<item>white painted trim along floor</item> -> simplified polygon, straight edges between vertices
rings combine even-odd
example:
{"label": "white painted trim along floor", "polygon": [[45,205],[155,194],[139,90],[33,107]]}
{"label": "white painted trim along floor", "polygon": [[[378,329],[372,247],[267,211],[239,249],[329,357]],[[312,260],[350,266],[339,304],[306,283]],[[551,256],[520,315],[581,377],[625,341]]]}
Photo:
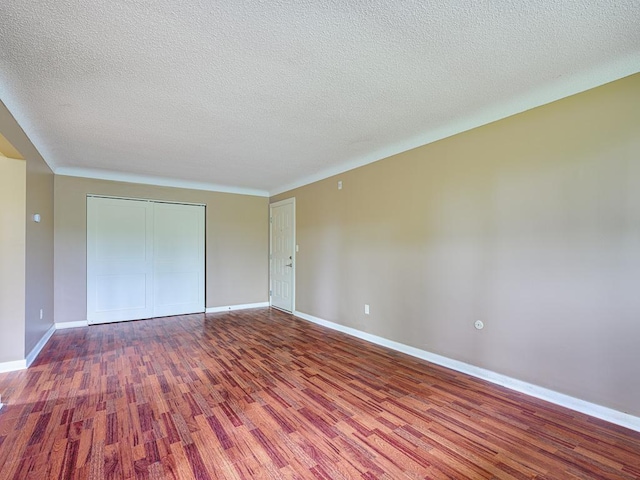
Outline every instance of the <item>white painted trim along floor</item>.
{"label": "white painted trim along floor", "polygon": [[11,361],[0,363],[0,373],[5,373],[13,371],[25,369],[27,368],[26,359],[21,360]]}
{"label": "white painted trim along floor", "polygon": [[64,322],[55,324],[56,330],[85,327],[89,325],[87,319],[82,321]]}
{"label": "white painted trim along floor", "polygon": [[[573,397],[469,364],[452,359],[339,324],[332,322],[298,311],[294,311],[293,315],[304,320],[342,332],[360,339],[410,355],[456,371],[464,373],[549,402],[576,411],[640,432],[640,417],[635,416]],[[88,326],[86,321],[53,324],[26,358],[27,359],[0,363],[0,373],[8,372],[27,368],[36,358],[56,330]],[[262,308],[270,306],[268,302],[207,308],[205,313],[212,313],[253,308]]]}
{"label": "white painted trim along floor", "polygon": [[[24,360],[11,361],[7,362],[0,362],[0,373],[4,373],[28,368],[33,362],[56,330],[86,327],[88,326],[88,320],[80,320],[82,321],[62,322],[53,324],[47,332],[43,336],[38,343],[27,356]],[[206,313],[211,313],[224,312],[236,310],[255,308],[262,308],[270,306],[269,302],[258,302],[260,303],[243,304],[206,308]]]}
{"label": "white painted trim along floor", "polygon": [[26,357],[26,367],[28,368],[33,362],[37,357],[48,341],[56,330],[56,325],[53,323],[47,331],[36,345]]}
{"label": "white painted trim along floor", "polygon": [[243,304],[227,306],[211,307],[206,308],[205,313],[214,313],[245,309],[260,308],[268,307],[270,306],[269,302],[258,302],[260,303]]}
{"label": "white painted trim along floor", "polygon": [[629,414],[595,404],[554,391],[469,364],[452,359],[368,333],[319,318],[296,310],[293,314],[299,318],[336,330],[372,343],[392,349],[471,376],[508,388],[593,417],[640,432],[640,418]]}

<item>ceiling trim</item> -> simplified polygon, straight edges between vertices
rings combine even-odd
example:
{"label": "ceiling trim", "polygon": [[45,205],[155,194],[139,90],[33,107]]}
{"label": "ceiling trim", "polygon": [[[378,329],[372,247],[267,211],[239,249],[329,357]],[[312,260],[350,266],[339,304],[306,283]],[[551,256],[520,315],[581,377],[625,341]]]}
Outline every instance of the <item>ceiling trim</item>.
{"label": "ceiling trim", "polygon": [[55,175],[87,178],[150,185],[190,189],[255,196],[265,197],[269,197],[269,192],[265,190],[228,186],[205,182],[200,182],[176,179],[147,175],[143,175],[103,170],[72,167],[59,167],[54,170]]}
{"label": "ceiling trim", "polygon": [[532,109],[603,85],[640,72],[640,52],[617,61],[580,74],[560,78],[544,87],[529,92],[524,95],[504,103],[494,105],[473,114],[466,116],[406,141],[394,144],[367,155],[352,160],[303,178],[270,191],[269,195],[274,196],[354,169],[440,140]]}

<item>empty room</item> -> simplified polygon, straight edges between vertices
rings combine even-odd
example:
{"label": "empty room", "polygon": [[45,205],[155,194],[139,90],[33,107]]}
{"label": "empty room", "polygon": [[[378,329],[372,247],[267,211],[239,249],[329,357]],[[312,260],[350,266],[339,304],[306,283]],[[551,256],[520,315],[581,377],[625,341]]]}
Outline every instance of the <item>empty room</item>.
{"label": "empty room", "polygon": [[633,0],[450,2],[389,1],[213,2],[189,0],[13,0],[0,3],[0,480],[125,479],[607,479],[640,480],[640,6]]}

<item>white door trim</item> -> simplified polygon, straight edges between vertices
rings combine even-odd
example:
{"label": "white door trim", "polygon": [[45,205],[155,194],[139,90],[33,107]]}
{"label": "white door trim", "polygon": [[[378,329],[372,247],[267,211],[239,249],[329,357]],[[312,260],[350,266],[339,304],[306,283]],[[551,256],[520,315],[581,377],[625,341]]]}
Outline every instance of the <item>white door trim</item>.
{"label": "white door trim", "polygon": [[133,197],[117,196],[109,195],[91,194],[87,194],[87,197],[113,199],[139,201],[157,203],[164,203],[180,205],[185,205],[202,206],[206,207],[208,205],[205,203],[198,203],[178,201],[156,199],[146,198]]}
{"label": "white door trim", "polygon": [[273,231],[272,222],[273,208],[288,204],[292,204],[292,243],[293,247],[292,260],[292,309],[290,313],[293,313],[296,309],[296,277],[297,257],[296,230],[296,201],[295,196],[287,199],[272,203],[269,206],[269,304],[272,305],[271,291],[272,293],[271,263],[271,259],[273,243],[272,239]]}

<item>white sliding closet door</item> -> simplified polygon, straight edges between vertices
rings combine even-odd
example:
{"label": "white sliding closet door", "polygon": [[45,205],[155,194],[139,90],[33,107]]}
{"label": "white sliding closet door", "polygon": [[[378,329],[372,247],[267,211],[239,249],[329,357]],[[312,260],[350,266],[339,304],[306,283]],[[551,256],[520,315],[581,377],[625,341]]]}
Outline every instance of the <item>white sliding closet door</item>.
{"label": "white sliding closet door", "polygon": [[199,312],[204,312],[204,206],[158,203],[148,201],[93,197],[87,198],[87,318],[90,324],[111,322]]}
{"label": "white sliding closet door", "polygon": [[153,266],[153,204],[149,202],[106,198],[87,197],[87,319],[89,323],[100,323],[153,317],[153,286],[152,282]]}
{"label": "white sliding closet door", "polygon": [[166,316],[205,311],[204,286],[205,269],[204,260],[204,206],[161,203],[155,203],[154,208],[154,266],[153,273],[154,295],[154,316]]}

